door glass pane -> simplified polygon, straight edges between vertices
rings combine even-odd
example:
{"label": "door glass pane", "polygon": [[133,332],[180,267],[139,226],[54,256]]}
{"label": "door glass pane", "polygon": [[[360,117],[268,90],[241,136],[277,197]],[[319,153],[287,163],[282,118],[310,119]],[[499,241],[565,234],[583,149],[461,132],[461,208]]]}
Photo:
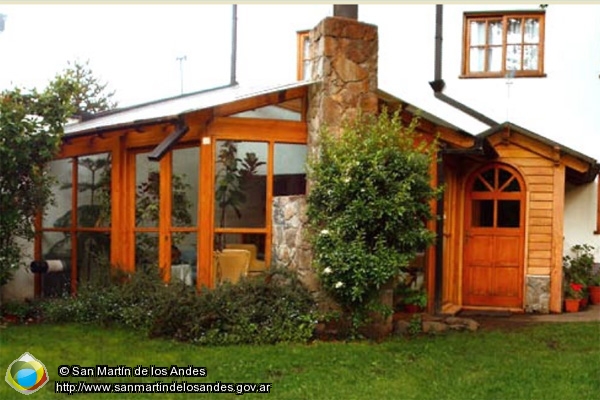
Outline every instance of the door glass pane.
{"label": "door glass pane", "polygon": [[507,40],[507,44],[521,44],[521,29],[522,19],[510,18],[508,19]]}
{"label": "door glass pane", "polygon": [[172,167],[171,188],[172,192],[171,219],[172,226],[182,227],[183,226],[192,227],[197,225],[198,204],[200,159],[198,146],[193,148],[179,149],[173,150],[172,155]]}
{"label": "door glass pane", "polygon": [[72,192],[72,159],[62,159],[48,163],[48,169],[50,176],[54,177],[55,181],[50,190],[54,197],[54,204],[48,204],[45,211],[42,222],[44,227],[55,227],[66,228],[71,226]]}
{"label": "door glass pane", "polygon": [[493,169],[489,169],[480,174],[480,176],[483,180],[485,182],[492,188],[496,188],[495,181],[495,170]]}
{"label": "door glass pane", "polygon": [[516,200],[498,200],[498,216],[497,227],[520,227],[520,201]]}
{"label": "door glass pane", "polygon": [[485,67],[485,53],[484,48],[471,48],[470,50],[469,67],[470,72],[483,72]]}
{"label": "door glass pane", "polygon": [[111,158],[110,153],[97,154],[78,158],[78,181],[77,186],[78,196],[77,219],[79,227],[106,227],[110,226],[111,195],[110,196],[111,184]]}
{"label": "door glass pane", "polygon": [[223,251],[232,250],[248,250],[250,253],[249,273],[257,273],[264,272],[267,268],[265,261],[265,257],[266,235],[262,234],[215,234],[215,243],[218,249],[222,249]]}
{"label": "door glass pane", "polygon": [[136,155],[136,226],[145,227],[157,227],[159,218],[159,163],[148,161],[148,153],[141,153]]}
{"label": "door glass pane", "polygon": [[494,200],[473,200],[472,205],[472,227],[493,227]]}
{"label": "door glass pane", "polygon": [[488,186],[478,177],[475,182],[473,186],[473,191],[478,192],[489,192],[490,190]]}
{"label": "door glass pane", "polygon": [[501,189],[507,182],[512,176],[512,174],[506,170],[502,169],[499,169],[498,180],[499,178],[498,184],[498,188]]}
{"label": "door glass pane", "polygon": [[509,183],[502,191],[505,192],[520,192],[521,190],[520,185],[517,179],[515,178],[513,178]]}
{"label": "door glass pane", "polygon": [[266,227],[266,187],[268,144],[259,142],[218,141],[216,148],[215,183],[215,227]]}
{"label": "door glass pane", "polygon": [[288,144],[278,143],[274,145],[274,171],[273,196],[301,195],[306,193],[306,173],[305,168],[307,152],[307,146],[302,144]]}

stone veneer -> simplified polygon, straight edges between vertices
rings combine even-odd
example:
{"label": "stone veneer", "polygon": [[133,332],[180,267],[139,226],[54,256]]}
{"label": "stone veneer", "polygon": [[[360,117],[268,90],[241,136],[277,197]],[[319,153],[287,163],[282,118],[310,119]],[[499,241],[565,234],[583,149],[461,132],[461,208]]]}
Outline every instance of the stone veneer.
{"label": "stone veneer", "polygon": [[272,217],[272,263],[276,266],[290,269],[296,271],[301,280],[311,291],[315,292],[319,290],[319,285],[311,267],[311,251],[309,243],[305,236],[306,212],[307,205],[305,196],[295,195],[297,196],[282,196],[273,198]]}
{"label": "stone veneer", "polygon": [[530,312],[549,313],[550,291],[550,276],[532,275],[526,275],[526,294],[525,311]]}
{"label": "stone veneer", "polygon": [[318,144],[318,132],[324,125],[333,132],[338,133],[344,120],[354,118],[360,109],[365,113],[376,113],[378,108],[377,83],[378,32],[376,26],[341,17],[329,17],[320,22],[310,33],[310,58],[312,65],[312,79],[319,82],[309,88],[308,122],[309,146]]}

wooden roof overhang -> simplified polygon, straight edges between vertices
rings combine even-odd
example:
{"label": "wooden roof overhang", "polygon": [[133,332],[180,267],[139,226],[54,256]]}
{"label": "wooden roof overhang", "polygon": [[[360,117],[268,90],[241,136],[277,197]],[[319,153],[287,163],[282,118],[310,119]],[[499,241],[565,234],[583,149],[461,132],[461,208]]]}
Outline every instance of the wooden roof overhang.
{"label": "wooden roof overhang", "polygon": [[[222,119],[237,113],[253,110],[264,106],[275,105],[304,114],[310,82],[303,82],[299,84],[285,85],[264,90],[240,94],[233,91],[229,95],[221,92],[234,88],[217,88],[214,92],[206,91],[126,108],[99,114],[87,120],[66,127],[63,139],[65,144],[83,140],[87,149],[93,151],[94,138],[107,139],[132,133],[154,133],[163,138],[150,154],[149,160],[157,161],[182,139],[198,135],[198,127],[202,129],[211,123],[227,124]],[[296,121],[278,121],[277,122],[294,131],[306,131],[305,123]],[[64,147],[59,157],[69,156],[73,151],[64,152]],[[143,140],[137,140],[136,143],[143,144]]]}
{"label": "wooden roof overhang", "polygon": [[510,143],[528,150],[536,154],[557,164],[564,164],[566,168],[566,179],[571,183],[578,185],[593,182],[600,171],[600,164],[594,159],[549,139],[510,122],[505,122],[489,129],[477,135],[477,139],[487,141],[494,147],[503,143]]}

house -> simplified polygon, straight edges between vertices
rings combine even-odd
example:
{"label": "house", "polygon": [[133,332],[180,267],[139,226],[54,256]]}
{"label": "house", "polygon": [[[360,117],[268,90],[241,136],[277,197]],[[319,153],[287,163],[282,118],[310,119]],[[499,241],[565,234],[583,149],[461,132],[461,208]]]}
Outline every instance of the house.
{"label": "house", "polygon": [[[189,284],[213,286],[218,272],[213,249],[252,244],[253,265],[283,264],[296,269],[311,287],[317,286],[310,268],[310,251],[301,237],[306,187],[304,163],[320,126],[338,127],[341,120],[361,110],[401,109],[408,120],[422,108],[419,129],[423,136],[440,138],[439,162],[432,166],[432,183],[445,185],[443,200],[431,204],[440,219],[428,223],[439,239],[419,260],[430,298],[429,311],[452,313],[464,308],[488,308],[519,311],[561,312],[562,302],[562,257],[572,244],[589,243],[600,249],[600,194],[597,184],[600,120],[592,105],[600,103],[598,52],[577,50],[595,47],[598,35],[578,35],[577,27],[599,28],[600,7],[550,5],[546,10],[534,6],[456,6],[360,5],[360,22],[349,18],[357,9],[336,7],[344,15],[324,18],[307,34],[301,14],[283,12],[278,23],[293,27],[289,35],[254,36],[248,22],[259,23],[255,6],[240,6],[240,53],[260,47],[260,57],[240,58],[239,69],[269,76],[275,84],[251,87],[236,84],[104,113],[68,127],[60,154],[49,168],[59,181],[54,191],[57,201],[39,222],[34,259],[60,259],[62,271],[37,275],[12,284],[23,293],[49,294],[56,289],[76,291],[78,284],[92,278],[99,256],[129,271],[158,265],[167,280],[177,276]],[[567,27],[562,16],[574,12],[577,26]],[[290,69],[271,68],[283,54]],[[286,50],[274,51],[271,40],[286,44]],[[569,59],[583,62],[562,63],[567,47]],[[265,83],[255,76],[251,83]]]}

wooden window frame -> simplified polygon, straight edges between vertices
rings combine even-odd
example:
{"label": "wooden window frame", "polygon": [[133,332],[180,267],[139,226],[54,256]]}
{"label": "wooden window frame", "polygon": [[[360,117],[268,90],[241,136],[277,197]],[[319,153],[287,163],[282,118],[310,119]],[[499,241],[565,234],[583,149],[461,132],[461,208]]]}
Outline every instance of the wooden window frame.
{"label": "wooden window frame", "polygon": [[305,57],[304,46],[305,41],[309,39],[309,30],[303,30],[301,31],[297,31],[297,80],[301,81],[310,77],[304,77],[305,72],[304,67],[304,63],[309,59]]}
{"label": "wooden window frame", "polygon": [[[476,12],[464,14],[463,31],[463,45],[461,78],[505,78],[509,72],[506,68],[507,26],[509,18],[536,18],[540,20],[539,31],[538,66],[537,70],[515,70],[514,77],[545,77],[544,69],[545,37],[545,11],[495,11],[493,12]],[[502,21],[503,30],[502,35],[502,51],[501,70],[497,72],[491,72],[487,71],[479,72],[472,72],[469,70],[470,66],[470,22],[475,20],[488,22],[492,20],[498,20]],[[489,46],[486,28],[486,42],[483,48],[487,49]],[[523,36],[524,28],[522,28],[522,34],[521,47],[525,44]],[[485,63],[487,68],[488,59],[486,55]],[[523,59],[523,51],[522,49],[521,62]]]}

